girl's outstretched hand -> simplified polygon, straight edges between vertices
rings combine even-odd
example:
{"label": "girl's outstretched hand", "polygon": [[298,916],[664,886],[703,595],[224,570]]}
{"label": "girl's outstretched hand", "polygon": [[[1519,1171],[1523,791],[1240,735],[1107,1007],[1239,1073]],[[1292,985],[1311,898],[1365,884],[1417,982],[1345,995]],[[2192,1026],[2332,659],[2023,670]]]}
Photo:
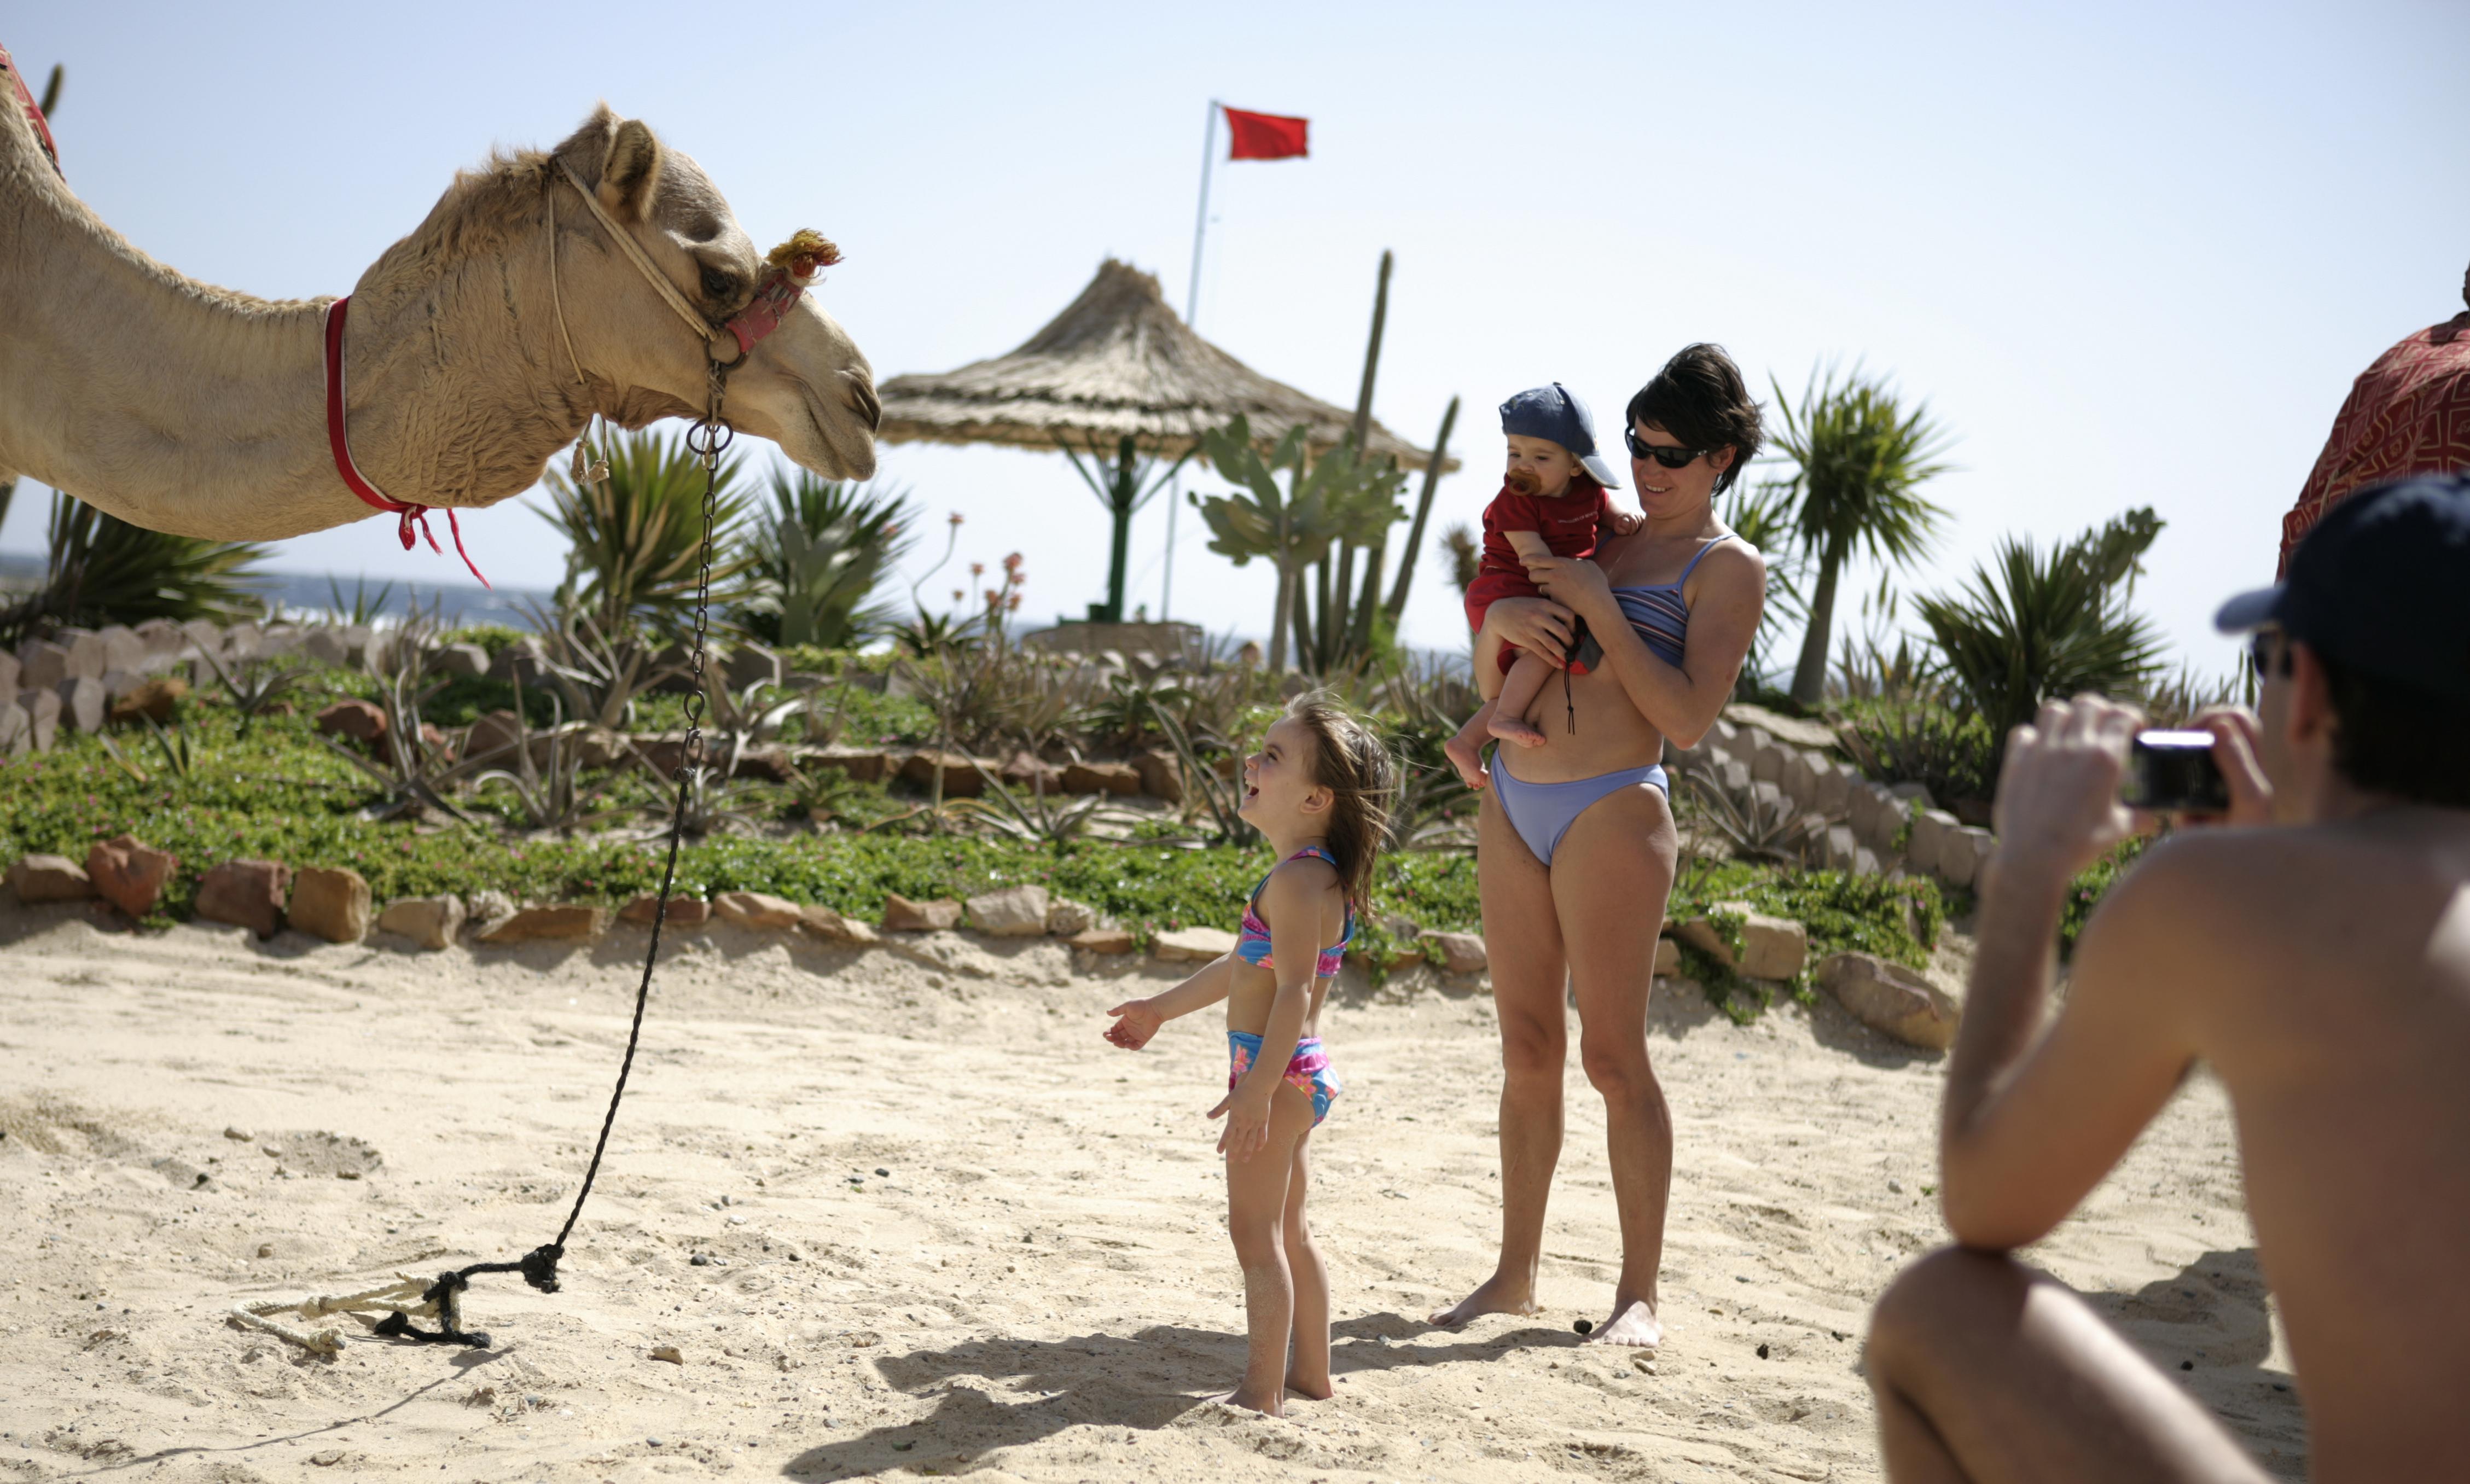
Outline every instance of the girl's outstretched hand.
{"label": "girl's outstretched hand", "polygon": [[1247,1095],[1248,1077],[1208,1112],[1207,1117],[1213,1121],[1224,1115],[1227,1124],[1217,1146],[1218,1151],[1245,1163],[1266,1146],[1270,1113],[1270,1095]]}
{"label": "girl's outstretched hand", "polygon": [[1136,1051],[1144,1047],[1162,1026],[1163,1018],[1145,998],[1116,1006],[1107,1012],[1116,1019],[1103,1032],[1107,1040],[1123,1049]]}

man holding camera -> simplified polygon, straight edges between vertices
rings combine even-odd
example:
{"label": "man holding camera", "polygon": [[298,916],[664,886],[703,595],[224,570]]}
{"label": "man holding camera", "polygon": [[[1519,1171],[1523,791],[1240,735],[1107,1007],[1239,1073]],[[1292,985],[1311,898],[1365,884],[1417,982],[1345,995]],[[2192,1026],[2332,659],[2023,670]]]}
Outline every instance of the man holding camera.
{"label": "man holding camera", "polygon": [[2425,476],[2356,494],[2330,511],[2293,556],[2286,584],[2230,601],[2217,620],[2225,632],[2251,632],[2261,686],[2258,708],[2207,715],[2230,801],[2223,829],[2186,829],[2152,849],[2110,892],[2079,939],[2063,1005],[2047,1016],[2062,903],[2070,879],[2135,827],[2118,794],[2137,719],[2099,699],[2051,705],[2010,737],[1996,807],[2000,850],[1983,877],[1976,963],[1944,1101],[1941,1194],[1955,1246],[1909,1267],[1877,1304],[1866,1355],[1889,1475],[1898,1480],[2260,1480],[2268,1477],[2220,1424],[2062,1285],[2006,1255],[2052,1231],[2114,1166],[2200,1059],[2217,1073],[2235,1107],[2249,1216],[2289,1337],[2319,1480],[2470,1479],[2470,1436],[2460,1403],[2470,1369],[2470,476]]}

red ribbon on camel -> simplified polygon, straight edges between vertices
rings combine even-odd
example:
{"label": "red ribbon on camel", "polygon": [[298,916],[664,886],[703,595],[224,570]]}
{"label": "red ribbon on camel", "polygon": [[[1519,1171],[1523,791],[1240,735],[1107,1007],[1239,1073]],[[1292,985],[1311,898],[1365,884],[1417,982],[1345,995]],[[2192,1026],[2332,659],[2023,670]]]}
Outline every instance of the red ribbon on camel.
{"label": "red ribbon on camel", "polygon": [[[343,339],[349,295],[335,299],[327,311],[324,327],[327,426],[334,463],[342,481],[361,499],[379,510],[401,515],[399,533],[404,549],[413,549],[415,526],[433,551],[443,553],[426,521],[431,507],[388,498],[359,472],[349,450],[345,425],[345,384]],[[492,587],[464,548],[454,509],[445,506],[456,553],[485,589]]]}

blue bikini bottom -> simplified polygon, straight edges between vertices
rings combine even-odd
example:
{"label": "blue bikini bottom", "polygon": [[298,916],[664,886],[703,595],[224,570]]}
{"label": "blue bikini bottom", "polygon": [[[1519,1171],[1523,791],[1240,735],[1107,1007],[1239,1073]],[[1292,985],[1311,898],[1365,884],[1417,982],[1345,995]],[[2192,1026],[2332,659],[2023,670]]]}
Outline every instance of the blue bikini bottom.
{"label": "blue bikini bottom", "polygon": [[1660,765],[1621,770],[1580,779],[1551,783],[1526,783],[1507,771],[1501,752],[1497,749],[1489,776],[1504,815],[1539,861],[1549,868],[1559,843],[1578,816],[1598,800],[1617,791],[1644,783],[1669,796],[1668,778]]}

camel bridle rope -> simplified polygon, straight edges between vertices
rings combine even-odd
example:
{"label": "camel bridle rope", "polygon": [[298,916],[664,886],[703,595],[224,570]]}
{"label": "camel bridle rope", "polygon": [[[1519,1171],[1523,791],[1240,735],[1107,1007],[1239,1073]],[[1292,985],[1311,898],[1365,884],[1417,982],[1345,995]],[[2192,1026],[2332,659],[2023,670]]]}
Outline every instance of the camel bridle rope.
{"label": "camel bridle rope", "polygon": [[[428,1281],[398,1271],[395,1281],[352,1293],[237,1305],[227,1312],[233,1321],[330,1356],[339,1351],[343,1337],[332,1327],[310,1332],[275,1317],[288,1312],[306,1319],[351,1312],[379,1336],[488,1349],[489,1334],[463,1329],[461,1297],[477,1275],[515,1272],[543,1293],[559,1291],[558,1266],[601,1167],[636,1055],[675,877],[689,797],[705,762],[706,667],[720,459],[735,435],[723,414],[728,376],[786,315],[822,267],[839,260],[836,247],[815,234],[802,230],[774,253],[748,307],[717,324],[694,309],[562,157],[555,163],[629,262],[703,342],[707,355],[707,394],[704,413],[685,433],[686,446],[706,471],[684,746],[672,777],[676,787],[664,867],[626,1046],[599,1133],[576,1196],[556,1238],[511,1262],[483,1262],[446,1271]],[[555,177],[548,177],[551,286],[559,330],[579,383],[587,383],[567,327],[556,286]],[[333,423],[338,469],[349,465],[338,411]],[[724,336],[734,341],[738,354],[727,361],[711,353]],[[339,390],[339,343],[329,359]],[[435,1330],[421,1330],[413,1319],[435,1319]],[[339,317],[331,338],[339,342]],[[592,471],[605,478],[605,464]]]}

